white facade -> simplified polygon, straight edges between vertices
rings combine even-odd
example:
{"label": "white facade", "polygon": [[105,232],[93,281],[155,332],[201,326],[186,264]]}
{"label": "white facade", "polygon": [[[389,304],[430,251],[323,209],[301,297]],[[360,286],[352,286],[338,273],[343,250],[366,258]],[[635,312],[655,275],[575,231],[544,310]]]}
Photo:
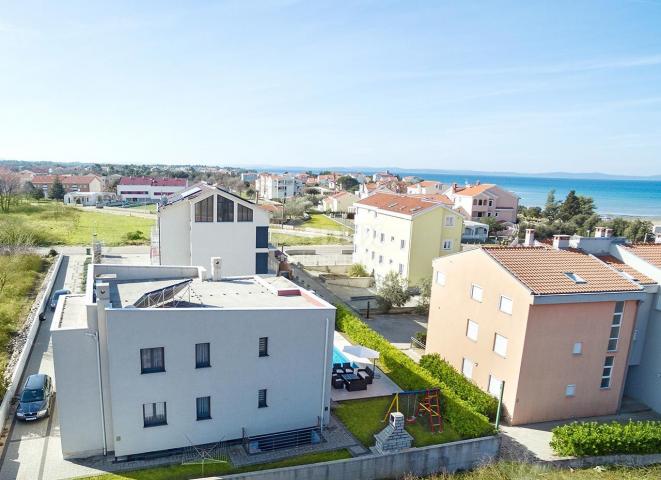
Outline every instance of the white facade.
{"label": "white facade", "polygon": [[325,197],[322,201],[322,207],[324,211],[348,213],[353,211],[353,204],[360,199],[355,195],[349,192],[341,192]]}
{"label": "white facade", "polygon": [[[330,374],[335,311],[330,304],[281,277],[227,279],[219,281],[205,280],[205,270],[197,267],[176,267],[112,265],[93,265],[88,276],[87,296],[64,296],[57,308],[52,334],[63,455],[67,458],[78,458],[108,452],[120,457],[228,440],[324,425],[329,422]],[[184,289],[172,297],[182,303],[142,305],[144,294],[182,281],[190,281],[188,292]],[[197,401],[209,396],[210,415],[201,417]],[[208,344],[208,362],[199,363],[198,346]],[[157,368],[148,369],[151,349],[159,349]],[[260,341],[267,337],[267,355],[260,355]],[[154,409],[162,413],[155,425],[151,416]],[[259,404],[260,390],[266,390],[264,404]],[[100,276],[108,278],[108,283],[94,283]],[[97,335],[99,339],[98,363],[96,344]]]}
{"label": "white facade", "polygon": [[434,181],[423,181],[407,187],[407,194],[427,195],[438,194],[442,194],[446,187],[440,182]]}
{"label": "white facade", "polygon": [[[150,201],[155,202],[159,201],[164,197],[177,193],[187,188],[188,182],[184,179],[154,179],[146,177],[139,179],[126,179],[122,178],[116,187],[117,193],[122,200],[137,202],[141,202]],[[123,182],[131,182],[129,183],[121,183]]]}
{"label": "white facade", "polygon": [[89,206],[93,206],[117,200],[118,196],[114,193],[110,192],[69,192],[64,195],[63,202],[66,204]]}
{"label": "white facade", "polygon": [[[225,275],[230,276],[260,274],[267,273],[269,268],[264,268],[269,249],[268,244],[269,213],[250,202],[219,188],[200,184],[182,192],[183,197],[176,196],[158,210],[158,265],[209,265],[211,257],[222,257]],[[220,214],[220,197],[231,207],[231,219]],[[206,202],[207,210],[204,217],[200,216],[201,202]],[[246,217],[248,209],[251,213]]]}
{"label": "white facade", "polygon": [[255,187],[260,197],[269,200],[278,200],[292,197],[301,193],[304,183],[297,178],[291,175],[260,174],[255,181]]}

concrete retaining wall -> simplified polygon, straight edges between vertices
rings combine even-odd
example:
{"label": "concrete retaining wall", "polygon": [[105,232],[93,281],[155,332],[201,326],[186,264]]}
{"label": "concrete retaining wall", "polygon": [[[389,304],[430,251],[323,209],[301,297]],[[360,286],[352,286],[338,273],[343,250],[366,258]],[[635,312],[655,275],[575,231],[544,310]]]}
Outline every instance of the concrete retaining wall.
{"label": "concrete retaining wall", "polygon": [[596,456],[586,457],[561,459],[542,462],[542,463],[565,469],[577,469],[588,468],[596,466],[610,465],[639,467],[657,464],[661,464],[661,454],[636,455],[628,454],[621,454],[619,455]]}
{"label": "concrete retaining wall", "polygon": [[47,308],[53,286],[57,277],[62,261],[63,256],[59,255],[53,267],[51,268],[45,281],[46,285],[42,291],[42,295],[35,300],[37,307],[32,309],[27,321],[29,325],[27,338],[14,369],[9,386],[0,406],[0,430],[4,427],[12,400],[17,390],[31,350],[40,325],[39,314]]}
{"label": "concrete retaining wall", "polygon": [[473,468],[492,461],[497,457],[500,445],[500,437],[494,436],[477,439],[467,440],[440,445],[412,449],[402,452],[383,455],[369,455],[343,460],[232,475],[220,477],[209,477],[209,479],[249,479],[256,480],[309,480],[313,479],[342,480],[352,479],[369,480],[399,478],[409,474],[421,476],[441,472],[452,472]]}
{"label": "concrete retaining wall", "polygon": [[326,283],[332,285],[345,286],[349,287],[364,288],[368,288],[372,286],[374,282],[373,277],[354,277],[340,276],[333,274],[320,274],[320,278]]}

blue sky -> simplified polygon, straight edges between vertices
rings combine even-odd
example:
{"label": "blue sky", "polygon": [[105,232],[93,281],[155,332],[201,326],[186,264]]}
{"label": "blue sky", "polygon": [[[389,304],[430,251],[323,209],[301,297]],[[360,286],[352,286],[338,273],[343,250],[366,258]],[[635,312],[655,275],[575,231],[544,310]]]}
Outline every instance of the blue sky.
{"label": "blue sky", "polygon": [[336,1],[114,2],[0,2],[0,158],[33,160],[246,165],[356,166],[534,172],[563,171],[644,175],[661,174],[661,0],[509,2]]}

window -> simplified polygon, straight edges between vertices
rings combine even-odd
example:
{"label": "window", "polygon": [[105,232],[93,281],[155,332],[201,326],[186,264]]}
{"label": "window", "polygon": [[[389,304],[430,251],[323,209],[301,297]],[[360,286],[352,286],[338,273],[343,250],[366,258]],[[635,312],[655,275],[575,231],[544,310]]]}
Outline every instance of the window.
{"label": "window", "polygon": [[404,265],[400,263],[398,266],[398,271],[399,275],[403,275],[404,273]]}
{"label": "window", "polygon": [[210,343],[200,343],[195,345],[195,358],[196,368],[205,368],[210,367]]}
{"label": "window", "polygon": [[452,240],[444,240],[443,243],[443,250],[449,250],[451,249],[453,244]]}
{"label": "window", "polygon": [[218,195],[217,198],[217,222],[234,222],[234,202],[231,200],[222,196]]}
{"label": "window", "polygon": [[260,337],[259,340],[258,347],[259,357],[267,357],[268,355],[268,337]]}
{"label": "window", "polygon": [[436,283],[439,285],[444,286],[446,283],[446,277],[444,273],[439,271],[437,271],[436,274]]}
{"label": "window", "polygon": [[479,325],[475,322],[469,319],[467,322],[467,325],[466,336],[470,339],[477,342],[479,330]]}
{"label": "window", "polygon": [[406,244],[405,240],[401,239],[403,240],[400,240],[400,249],[404,249],[405,248],[405,244]]}
{"label": "window", "polygon": [[491,375],[489,376],[488,391],[489,393],[497,397],[500,397],[501,390],[502,386],[502,381],[498,379],[495,376]]}
{"label": "window", "polygon": [[508,339],[501,335],[496,333],[494,339],[493,351],[498,354],[504,357],[506,356],[507,351]]}
{"label": "window", "polygon": [[165,371],[164,364],[164,347],[157,347],[155,348],[145,348],[140,350],[141,366],[141,373],[143,374],[161,372]]}
{"label": "window", "polygon": [[462,371],[463,375],[467,378],[472,378],[473,369],[474,367],[474,363],[470,360],[466,358],[464,358],[462,364]]}
{"label": "window", "polygon": [[373,230],[372,232],[373,236],[372,234],[373,239],[375,239],[377,234],[376,230]]}
{"label": "window", "polygon": [[380,235],[380,242],[383,243],[384,243],[385,239],[385,235],[386,234],[382,233]]}
{"label": "window", "polygon": [[382,264],[383,262],[383,256],[381,255],[379,255],[379,259],[378,260],[379,264]]}
{"label": "window", "polygon": [[255,254],[256,258],[256,267],[255,274],[268,274],[268,252],[259,252]]}
{"label": "window", "polygon": [[195,204],[195,222],[213,222],[213,195],[196,203]]}
{"label": "window", "polygon": [[483,296],[483,289],[479,286],[475,284],[471,284],[471,298],[479,302],[482,302]]}
{"label": "window", "polygon": [[150,427],[162,425],[167,425],[166,402],[157,402],[155,403],[151,403],[143,404],[143,424],[145,428]]}
{"label": "window", "polygon": [[260,389],[258,392],[258,408],[264,408],[268,406],[267,403],[267,389]]}
{"label": "window", "polygon": [[268,248],[268,237],[269,235],[268,226],[256,226],[256,248]]}
{"label": "window", "polygon": [[564,272],[565,276],[566,276],[572,281],[577,284],[583,284],[587,283],[587,281],[577,274],[572,272]]}
{"label": "window", "polygon": [[237,222],[253,222],[253,210],[250,208],[240,204],[237,204]]}
{"label": "window", "polygon": [[610,384],[612,375],[612,370],[614,363],[614,356],[608,356],[605,358],[604,367],[602,373],[600,388],[605,389],[610,388]]}
{"label": "window", "polygon": [[196,406],[197,420],[204,420],[211,419],[210,406],[210,396],[200,397],[196,398]]}
{"label": "window", "polygon": [[493,206],[493,200],[489,199],[491,200],[488,200],[488,206]]}
{"label": "window", "polygon": [[574,355],[578,355],[582,354],[582,342],[575,342],[573,347],[572,354]]}
{"label": "window", "polygon": [[371,259],[373,260],[375,257],[375,253],[373,250],[371,253]]}
{"label": "window", "polygon": [[618,343],[623,313],[624,306],[624,302],[620,301],[616,303],[614,312],[612,322],[608,344],[608,351],[612,352],[617,350]]}
{"label": "window", "polygon": [[566,386],[565,394],[567,397],[571,397],[575,396],[576,386],[575,384],[571,384]]}
{"label": "window", "polygon": [[511,299],[507,297],[501,295],[499,308],[501,312],[512,315],[512,309],[513,303]]}
{"label": "window", "polygon": [[455,218],[452,216],[447,216],[445,219],[445,226],[449,227],[453,227],[455,224]]}

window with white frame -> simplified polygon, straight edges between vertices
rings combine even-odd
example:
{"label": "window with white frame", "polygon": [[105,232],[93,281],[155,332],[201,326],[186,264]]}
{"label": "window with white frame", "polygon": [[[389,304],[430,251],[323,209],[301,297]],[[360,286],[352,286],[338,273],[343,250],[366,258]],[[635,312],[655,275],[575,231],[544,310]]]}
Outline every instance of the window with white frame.
{"label": "window with white frame", "polygon": [[507,297],[501,295],[500,300],[499,308],[501,312],[512,315],[512,311],[513,303],[511,299]]}
{"label": "window with white frame", "polygon": [[575,396],[576,386],[575,384],[570,384],[566,386],[565,394],[567,397],[571,397]]}
{"label": "window with white frame", "polygon": [[381,255],[379,255],[378,263],[381,264],[383,263],[383,256]]}
{"label": "window with white frame", "polygon": [[508,339],[502,335],[495,333],[494,340],[493,351],[499,355],[505,357],[507,353]]}
{"label": "window with white frame", "polygon": [[373,250],[371,253],[371,259],[373,260],[375,257],[375,253]]}
{"label": "window with white frame", "polygon": [[443,250],[451,250],[453,245],[453,241],[451,240],[444,240],[443,243]]}
{"label": "window with white frame", "polygon": [[472,378],[474,364],[475,363],[470,360],[471,359],[463,358],[462,367],[462,374],[467,378]]}
{"label": "window with white frame", "polygon": [[404,265],[400,263],[398,267],[398,271],[399,275],[403,275],[404,273]]}
{"label": "window with white frame", "polygon": [[605,359],[602,375],[601,381],[600,388],[605,389],[610,388],[612,373],[614,362],[614,356],[607,356]]}
{"label": "window with white frame", "polygon": [[403,238],[401,241],[400,239],[400,249],[404,249],[405,247],[406,242]]}
{"label": "window with white frame", "polygon": [[373,230],[372,234],[373,239],[375,239],[377,234],[376,230]]}
{"label": "window with white frame", "polygon": [[488,388],[488,392],[493,395],[497,397],[500,397],[501,390],[502,386],[501,388],[503,382],[491,374],[489,377]]}
{"label": "window with white frame", "polygon": [[437,271],[436,274],[436,284],[443,286],[446,284],[446,277],[444,273],[440,271]]}
{"label": "window with white frame", "polygon": [[573,346],[572,354],[575,355],[581,355],[582,353],[582,342],[575,342]]}
{"label": "window with white frame", "polygon": [[380,242],[383,243],[384,243],[385,239],[385,235],[386,234],[382,233],[380,235]]}
{"label": "window with white frame", "polygon": [[455,218],[452,216],[449,216],[445,217],[445,226],[449,227],[453,227],[455,224]]}
{"label": "window with white frame", "polygon": [[467,323],[466,336],[470,339],[477,342],[479,330],[479,324],[469,319],[468,318]]}
{"label": "window with white frame", "polygon": [[143,424],[144,428],[157,426],[162,425],[166,425],[167,423],[166,402],[157,402],[155,403],[149,403],[143,404]]}
{"label": "window with white frame", "polygon": [[483,298],[483,288],[475,284],[471,284],[471,298],[479,302],[482,302]]}
{"label": "window with white frame", "polygon": [[608,352],[616,351],[617,349],[623,315],[624,303],[623,301],[616,302],[612,322],[608,344]]}

